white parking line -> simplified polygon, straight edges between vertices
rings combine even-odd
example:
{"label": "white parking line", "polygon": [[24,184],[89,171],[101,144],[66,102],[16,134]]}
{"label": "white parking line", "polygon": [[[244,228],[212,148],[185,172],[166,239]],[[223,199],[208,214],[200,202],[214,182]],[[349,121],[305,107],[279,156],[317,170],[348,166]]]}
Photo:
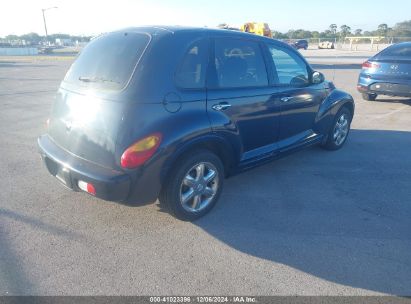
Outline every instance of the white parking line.
{"label": "white parking line", "polygon": [[391,115],[401,111],[407,108],[409,108],[409,106],[407,105],[405,105],[399,108],[400,109],[393,110],[389,112],[375,117],[375,119],[380,119]]}

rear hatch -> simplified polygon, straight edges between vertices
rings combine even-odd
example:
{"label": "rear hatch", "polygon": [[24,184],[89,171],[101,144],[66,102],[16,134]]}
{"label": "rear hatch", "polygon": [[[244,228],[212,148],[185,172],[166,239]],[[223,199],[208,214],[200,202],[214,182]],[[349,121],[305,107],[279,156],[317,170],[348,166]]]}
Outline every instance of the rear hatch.
{"label": "rear hatch", "polygon": [[402,60],[391,58],[379,58],[373,60],[378,66],[372,74],[374,79],[383,80],[411,80],[411,60]]}
{"label": "rear hatch", "polygon": [[69,70],[57,94],[50,118],[48,133],[57,145],[77,156],[108,168],[114,168],[118,162],[115,158],[117,135],[122,123],[127,106],[127,99],[123,94],[150,40],[148,35],[141,33],[121,31],[105,35],[92,40],[81,53]]}
{"label": "rear hatch", "polygon": [[371,59],[370,61],[376,63],[375,69],[372,73],[374,79],[381,80],[400,80],[411,81],[411,44],[398,44],[384,50]]}

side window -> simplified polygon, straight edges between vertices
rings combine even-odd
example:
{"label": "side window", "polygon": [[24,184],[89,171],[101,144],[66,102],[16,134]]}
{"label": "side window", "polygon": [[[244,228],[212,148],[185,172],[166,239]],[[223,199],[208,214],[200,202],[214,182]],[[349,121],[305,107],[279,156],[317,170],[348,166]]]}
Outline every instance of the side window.
{"label": "side window", "polygon": [[215,63],[217,75],[218,86],[222,88],[248,87],[263,86],[268,86],[268,80],[266,68],[260,47],[258,43],[250,41],[237,39],[215,39]]}
{"label": "side window", "polygon": [[179,87],[188,89],[192,89],[205,88],[206,71],[207,67],[208,57],[208,51],[209,49],[208,44],[208,40],[204,39],[195,42],[190,46],[185,54],[181,63],[177,69],[175,77],[176,82]]}
{"label": "side window", "polygon": [[273,60],[275,69],[274,72],[274,79],[276,84],[280,85],[299,86],[303,86],[309,84],[308,69],[306,63],[297,55],[291,52],[272,46],[268,46],[271,55]]}
{"label": "side window", "polygon": [[387,48],[377,55],[376,57],[400,57],[399,60],[402,57],[406,57],[404,58],[409,59],[411,58],[411,46],[407,45],[403,45],[399,44],[400,45],[395,45],[388,48]]}

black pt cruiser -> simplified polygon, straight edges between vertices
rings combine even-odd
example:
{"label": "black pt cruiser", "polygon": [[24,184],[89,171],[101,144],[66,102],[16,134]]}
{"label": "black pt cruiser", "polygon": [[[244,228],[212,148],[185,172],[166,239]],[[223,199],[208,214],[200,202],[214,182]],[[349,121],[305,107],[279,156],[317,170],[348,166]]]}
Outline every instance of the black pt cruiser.
{"label": "black pt cruiser", "polygon": [[354,112],[353,98],[348,94],[335,88],[333,83],[325,81],[322,74],[313,70],[301,55],[291,47],[279,41],[246,33],[223,30],[171,27],[142,27],[127,29],[99,36],[89,43],[74,62],[61,84],[48,121],[47,133],[38,138],[38,147],[48,171],[67,187],[76,191],[83,191],[102,199],[129,203],[150,202],[158,199],[177,217],[184,220],[195,220],[210,211],[221,194],[224,178],[307,146],[319,144],[330,150],[341,149],[347,138]]}

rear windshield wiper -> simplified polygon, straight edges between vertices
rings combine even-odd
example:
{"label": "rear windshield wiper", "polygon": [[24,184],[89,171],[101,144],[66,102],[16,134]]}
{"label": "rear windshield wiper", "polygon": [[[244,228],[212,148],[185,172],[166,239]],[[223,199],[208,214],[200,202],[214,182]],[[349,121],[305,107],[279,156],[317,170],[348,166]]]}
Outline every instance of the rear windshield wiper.
{"label": "rear windshield wiper", "polygon": [[102,77],[93,77],[81,76],[78,78],[80,81],[87,82],[105,82],[118,83],[119,85],[119,82],[113,80],[101,78]]}

